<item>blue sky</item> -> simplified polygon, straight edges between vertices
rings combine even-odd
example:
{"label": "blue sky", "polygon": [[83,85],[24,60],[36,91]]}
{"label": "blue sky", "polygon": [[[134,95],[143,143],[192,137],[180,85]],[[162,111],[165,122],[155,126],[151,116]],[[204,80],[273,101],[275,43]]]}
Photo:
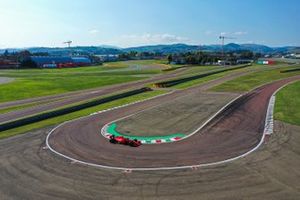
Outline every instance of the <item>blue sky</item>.
{"label": "blue sky", "polygon": [[223,35],[237,38],[226,42],[245,43],[257,43],[272,46],[295,45],[300,46],[300,0],[294,0],[29,0],[0,0],[0,48],[43,46],[63,46],[62,41],[72,40],[74,45],[113,45],[123,47],[156,44],[186,43],[191,44],[216,44],[220,43],[218,36]]}

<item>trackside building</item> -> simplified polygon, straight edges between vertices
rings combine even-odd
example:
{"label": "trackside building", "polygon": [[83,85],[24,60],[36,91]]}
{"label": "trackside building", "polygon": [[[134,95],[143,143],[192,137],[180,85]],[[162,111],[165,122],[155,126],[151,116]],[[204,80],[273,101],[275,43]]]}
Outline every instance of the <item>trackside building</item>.
{"label": "trackside building", "polygon": [[275,61],[271,60],[259,60],[258,59],[257,64],[264,65],[271,65],[275,64]]}
{"label": "trackside building", "polygon": [[30,61],[35,64],[36,67],[41,68],[56,68],[73,67],[77,67],[91,65],[92,63],[90,59],[85,57],[64,57],[46,56],[32,56],[28,58],[27,57],[27,61]]}

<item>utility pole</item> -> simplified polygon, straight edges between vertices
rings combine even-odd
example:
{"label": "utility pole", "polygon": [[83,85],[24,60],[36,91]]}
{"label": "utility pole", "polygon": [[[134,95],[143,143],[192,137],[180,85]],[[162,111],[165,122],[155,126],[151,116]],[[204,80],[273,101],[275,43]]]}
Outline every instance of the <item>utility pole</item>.
{"label": "utility pole", "polygon": [[221,42],[222,56],[222,60],[224,57],[224,44],[225,36],[219,36],[219,39],[223,42]]}
{"label": "utility pole", "polygon": [[72,56],[72,53],[70,48],[72,43],[72,41],[70,39],[69,41],[63,42],[63,44],[67,44],[68,46],[70,56]]}
{"label": "utility pole", "polygon": [[72,41],[65,41],[67,42],[63,42],[63,44],[67,44],[69,49],[71,46]]}
{"label": "utility pole", "polygon": [[[219,35],[219,39],[221,40],[222,56],[223,62],[225,62],[224,51],[224,45],[225,39],[237,39],[232,37],[227,37],[223,35],[221,35],[220,37]],[[225,63],[224,64],[225,66]]]}

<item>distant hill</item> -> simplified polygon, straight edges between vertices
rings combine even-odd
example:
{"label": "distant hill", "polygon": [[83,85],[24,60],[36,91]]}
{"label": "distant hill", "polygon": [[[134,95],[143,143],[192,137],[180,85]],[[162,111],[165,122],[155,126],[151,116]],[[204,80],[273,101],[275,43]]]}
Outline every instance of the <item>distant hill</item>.
{"label": "distant hill", "polygon": [[[220,52],[222,49],[221,45],[198,45],[176,44],[172,44],[168,45],[153,45],[136,47],[124,48],[120,48],[112,46],[107,45],[97,46],[82,46],[67,48],[60,48],[38,47],[34,47],[25,49],[33,53],[37,53],[46,52],[52,55],[67,55],[71,53],[86,54],[95,54],[99,55],[104,54],[120,54],[120,53],[133,51],[140,52],[155,52],[167,54],[174,53],[179,53],[199,51]],[[300,53],[300,47],[287,46],[285,47],[269,47],[264,45],[256,44],[239,44],[231,43],[224,45],[224,52],[236,51],[249,50],[258,53],[268,54],[273,53]],[[26,50],[21,48],[19,49],[13,48],[15,49],[8,49],[9,52],[13,52],[17,51]],[[4,53],[5,49],[0,49],[0,54]]]}
{"label": "distant hill", "polygon": [[182,44],[173,44],[169,45],[157,45],[147,46],[135,47],[127,48],[123,49],[123,51],[128,52],[132,51],[143,52],[148,52],[157,53],[155,52],[162,53],[178,53],[194,51],[198,51],[202,50],[201,47],[201,46],[192,45]]}
{"label": "distant hill", "polygon": [[[77,46],[79,47],[64,48],[60,48],[40,47],[36,47],[15,49],[7,49],[10,52],[14,52],[23,50],[27,50],[31,52],[32,53],[48,53],[51,55],[69,55],[70,53],[87,54],[95,54],[99,55],[112,54],[119,54],[123,52],[122,50],[116,47],[114,48],[107,46],[101,47],[103,46]],[[0,53],[4,53],[4,52],[6,49],[0,49]]]}
{"label": "distant hill", "polygon": [[[171,53],[178,53],[192,51],[201,51],[218,52],[222,51],[222,46],[220,45],[202,45],[198,46],[194,45],[178,44],[173,44],[171,45],[159,45],[147,46],[135,47],[123,49],[123,50],[127,52],[130,51],[145,52],[146,51],[150,52]],[[224,46],[224,50],[225,52],[236,51],[248,50],[252,51],[256,53],[261,53],[265,54],[274,53],[293,53],[300,50],[300,47],[278,47],[272,48],[264,45],[254,44],[240,44],[230,43],[225,45]]]}

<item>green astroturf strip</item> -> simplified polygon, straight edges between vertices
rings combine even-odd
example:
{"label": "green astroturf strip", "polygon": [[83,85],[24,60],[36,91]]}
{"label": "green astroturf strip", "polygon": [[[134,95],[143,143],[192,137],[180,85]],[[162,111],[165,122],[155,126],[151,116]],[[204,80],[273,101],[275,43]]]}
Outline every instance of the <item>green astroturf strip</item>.
{"label": "green astroturf strip", "polygon": [[113,123],[108,126],[107,131],[108,133],[113,135],[116,136],[122,136],[126,137],[130,139],[145,140],[147,144],[148,143],[151,143],[151,140],[159,140],[163,139],[167,141],[167,142],[171,142],[171,138],[179,137],[181,138],[187,136],[184,134],[180,133],[172,134],[164,136],[131,136],[120,133],[116,131],[116,127],[117,127],[116,123]]}

